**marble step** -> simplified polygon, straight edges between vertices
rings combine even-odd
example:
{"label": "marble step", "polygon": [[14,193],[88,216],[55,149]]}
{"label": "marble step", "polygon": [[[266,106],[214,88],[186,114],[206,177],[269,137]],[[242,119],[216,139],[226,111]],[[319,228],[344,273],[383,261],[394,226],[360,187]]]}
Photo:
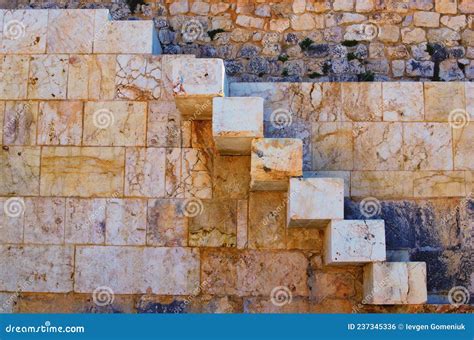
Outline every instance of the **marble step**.
{"label": "marble step", "polygon": [[302,171],[303,163],[302,159],[303,149],[302,140],[290,138],[257,138],[252,140],[251,151],[251,171],[250,176],[251,178],[250,189],[254,191],[284,191],[288,190],[290,177],[302,176]]}
{"label": "marble step", "polygon": [[325,233],[325,255],[324,260],[326,265],[357,265],[366,263],[384,261],[386,260],[385,227],[385,222],[382,220],[332,220],[326,228]]}
{"label": "marble step", "polygon": [[264,136],[263,129],[263,98],[259,97],[218,97],[213,99],[213,107],[212,124],[213,136],[216,147],[221,155],[250,155],[251,151],[251,143],[254,138],[261,138]]}
{"label": "marble step", "polygon": [[331,220],[342,220],[344,217],[344,182],[342,178],[326,178],[291,178],[289,181],[287,212],[287,227],[307,227],[324,228],[329,224]]}
{"label": "marble step", "polygon": [[176,105],[184,120],[211,120],[213,111],[213,98],[227,96],[228,91],[226,78],[224,64],[222,59],[213,59],[197,58],[195,59],[187,58],[173,60],[171,68],[171,76],[174,96]]}
{"label": "marble step", "polygon": [[425,262],[378,262],[368,264],[364,267],[363,284],[364,298],[362,302],[365,304],[382,305],[407,304],[422,304],[427,302],[427,274]]}

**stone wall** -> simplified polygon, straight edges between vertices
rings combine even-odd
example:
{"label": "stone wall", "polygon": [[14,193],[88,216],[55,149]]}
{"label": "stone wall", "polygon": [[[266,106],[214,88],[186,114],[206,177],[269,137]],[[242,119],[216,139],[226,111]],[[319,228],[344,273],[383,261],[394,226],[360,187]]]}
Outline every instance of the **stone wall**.
{"label": "stone wall", "polygon": [[[122,0],[110,5],[117,18],[139,17],[154,19],[165,54],[193,54],[200,57],[213,57],[225,59],[228,74],[241,81],[341,81],[407,79],[457,80],[474,79],[474,3],[470,0],[334,0],[238,1],[146,0],[147,6],[137,6],[137,14],[132,14]],[[66,0],[46,1],[7,0],[3,6],[15,7],[33,3],[33,7],[63,6],[73,7],[108,6],[109,1],[101,1],[99,5],[92,1]]]}

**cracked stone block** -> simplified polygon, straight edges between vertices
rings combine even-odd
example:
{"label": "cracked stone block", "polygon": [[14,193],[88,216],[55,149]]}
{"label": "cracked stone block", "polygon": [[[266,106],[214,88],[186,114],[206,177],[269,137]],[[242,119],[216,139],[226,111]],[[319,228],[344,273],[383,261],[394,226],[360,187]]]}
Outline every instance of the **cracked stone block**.
{"label": "cracked stone block", "polygon": [[28,95],[29,99],[66,99],[69,59],[68,55],[38,55],[31,58],[28,83]]}
{"label": "cracked stone block", "polygon": [[213,108],[212,98],[216,97],[222,97],[226,94],[225,71],[223,60],[219,59],[189,59],[181,58],[172,61],[172,68],[171,75],[173,91],[175,98],[176,104],[183,118],[191,120],[211,120]]}
{"label": "cracked stone block", "polygon": [[379,262],[369,264],[364,267],[364,298],[362,302],[365,304],[385,305],[398,304],[422,304],[427,302],[426,262]]}
{"label": "cracked stone block", "polygon": [[332,220],[344,219],[344,182],[342,178],[291,178],[289,182],[287,223],[288,227],[316,227],[320,228],[324,227]]}
{"label": "cracked stone block", "polygon": [[252,141],[251,160],[251,181],[250,186],[251,190],[283,191],[287,190],[290,177],[302,176],[302,165],[303,167],[302,152],[303,147],[301,139],[281,138],[259,138]]}
{"label": "cracked stone block", "polygon": [[0,195],[26,195],[31,196],[38,195],[39,191],[40,173],[40,159],[41,151],[39,147],[13,147],[3,147],[0,151]]}
{"label": "cracked stone block", "polygon": [[29,66],[29,56],[6,55],[0,56],[0,99],[26,99],[27,95],[28,76]]}
{"label": "cracked stone block", "polygon": [[254,138],[261,138],[264,136],[263,129],[263,98],[259,97],[229,97],[225,98],[213,98],[213,127],[212,127],[215,144],[220,153],[224,155],[249,155],[251,151],[251,143]]}
{"label": "cracked stone block", "polygon": [[386,261],[385,240],[385,224],[383,220],[332,220],[328,226],[325,233],[326,243],[326,251],[325,262],[327,265],[334,264],[356,264],[369,262]]}

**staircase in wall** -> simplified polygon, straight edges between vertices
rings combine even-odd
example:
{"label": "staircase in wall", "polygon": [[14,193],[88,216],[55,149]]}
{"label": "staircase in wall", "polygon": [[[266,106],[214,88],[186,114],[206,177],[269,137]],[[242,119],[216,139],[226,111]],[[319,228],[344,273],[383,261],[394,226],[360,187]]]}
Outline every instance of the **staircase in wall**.
{"label": "staircase in wall", "polygon": [[214,142],[220,154],[234,156],[251,155],[250,191],[285,191],[287,195],[287,228],[322,228],[325,233],[325,245],[324,262],[326,266],[363,265],[364,304],[382,305],[405,304],[422,304],[427,302],[426,262],[386,262],[385,225],[384,220],[344,220],[344,181],[340,178],[311,178],[303,177],[303,140],[290,138],[264,138],[264,100],[259,97],[228,97],[227,85],[223,61],[219,59],[200,59],[188,58],[173,61],[172,69],[173,85],[176,104],[184,120],[212,120],[212,126]]}

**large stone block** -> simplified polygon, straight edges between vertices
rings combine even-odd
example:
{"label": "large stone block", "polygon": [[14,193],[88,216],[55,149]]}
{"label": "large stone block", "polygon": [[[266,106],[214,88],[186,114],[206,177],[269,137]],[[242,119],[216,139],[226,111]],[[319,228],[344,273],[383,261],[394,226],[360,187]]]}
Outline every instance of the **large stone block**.
{"label": "large stone block", "polygon": [[167,295],[188,295],[195,294],[199,285],[199,273],[200,269],[199,250],[188,248],[156,248],[152,247],[142,248],[126,246],[78,246],[76,250],[75,269],[75,281],[74,288],[75,292],[92,293],[97,287],[108,286],[117,294],[122,294],[144,293],[148,290],[153,293]]}
{"label": "large stone block", "polygon": [[251,190],[285,191],[288,187],[289,178],[295,176],[302,176],[302,141],[298,139],[284,138],[273,139],[267,138],[261,138],[252,140],[251,161]]}
{"label": "large stone block", "polygon": [[[38,140],[38,145],[81,145],[83,116],[83,103],[79,101],[48,101],[40,103],[39,107]],[[29,107],[26,105],[25,109]]]}
{"label": "large stone block", "polygon": [[264,136],[263,131],[263,98],[257,97],[230,97],[226,98],[214,98],[213,103],[213,135],[216,146],[220,153],[226,155],[249,155],[251,151],[251,143],[254,138],[260,138]]}
{"label": "large stone block", "polygon": [[291,178],[289,186],[288,201],[287,225],[290,227],[324,227],[328,224],[330,220],[344,219],[344,183],[342,178]]}
{"label": "large stone block", "polygon": [[386,305],[395,304],[421,304],[427,302],[426,262],[384,262],[382,263],[372,263],[365,266],[364,271],[364,296],[363,303],[368,304]]}
{"label": "large stone block", "polygon": [[61,55],[36,55],[31,58],[28,83],[28,99],[66,99],[67,89],[67,84],[69,60],[68,55]]}
{"label": "large stone block", "polygon": [[146,100],[159,99],[161,94],[161,80],[162,76],[161,71],[162,67],[161,56],[131,55],[117,55],[116,89],[116,98],[134,100]]}
{"label": "large stone block", "polygon": [[326,264],[355,264],[380,261],[385,261],[386,257],[385,246],[385,225],[383,220],[332,220],[325,231],[325,237],[326,243],[325,248],[326,252],[325,261]]}
{"label": "large stone block", "polygon": [[221,97],[225,95],[227,91],[225,81],[225,70],[223,60],[219,59],[193,59],[181,58],[172,61],[172,68],[171,75],[172,83],[176,104],[183,117],[190,120],[211,120],[213,108],[212,98],[216,97]]}
{"label": "large stone block", "polygon": [[19,55],[4,55],[0,57],[0,99],[26,99],[27,95],[28,76],[29,66],[29,56]]}
{"label": "large stone block", "polygon": [[36,140],[38,117],[38,103],[30,101],[7,101],[5,104],[5,108],[3,130],[3,144],[8,145],[36,145]]}
{"label": "large stone block", "polygon": [[40,157],[41,151],[39,147],[3,147],[0,151],[0,195],[26,195],[30,196],[39,194],[40,170]]}

